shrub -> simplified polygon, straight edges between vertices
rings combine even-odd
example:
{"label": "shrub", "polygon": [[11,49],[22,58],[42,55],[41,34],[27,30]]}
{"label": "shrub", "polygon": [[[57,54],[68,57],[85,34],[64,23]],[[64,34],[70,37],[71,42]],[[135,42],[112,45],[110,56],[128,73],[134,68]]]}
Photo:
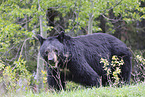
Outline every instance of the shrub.
{"label": "shrub", "polygon": [[134,56],[134,62],[135,60],[132,74],[132,78],[135,83],[140,82],[144,82],[145,80],[145,57],[144,59],[142,55],[137,55],[139,54],[135,55]]}
{"label": "shrub", "polygon": [[24,64],[27,62],[20,58],[18,59],[19,60],[14,62],[14,66],[10,66],[9,64],[9,66],[5,66],[2,61],[1,63],[0,61],[0,71],[2,71],[2,75],[0,77],[0,83],[3,83],[5,87],[4,88],[8,91],[16,91],[16,92],[21,90],[25,91],[29,89],[30,87],[30,82],[32,75],[33,74],[29,74],[31,73],[26,69],[26,65]]}
{"label": "shrub", "polygon": [[[114,86],[118,85],[120,80],[119,75],[121,72],[120,66],[124,64],[124,63],[123,59],[119,59],[118,57],[114,55],[112,58],[112,60],[110,64],[107,59],[103,59],[102,57],[100,63],[104,63],[103,69],[104,67],[104,69],[107,73],[107,77],[109,84],[109,85],[113,85]],[[113,67],[113,71],[112,69]]]}

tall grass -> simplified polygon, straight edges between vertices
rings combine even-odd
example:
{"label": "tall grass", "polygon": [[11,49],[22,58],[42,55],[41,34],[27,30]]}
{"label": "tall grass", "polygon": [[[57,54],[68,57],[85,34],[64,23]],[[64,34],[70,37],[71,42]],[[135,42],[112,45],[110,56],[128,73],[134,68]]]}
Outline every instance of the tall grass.
{"label": "tall grass", "polygon": [[69,91],[70,90],[58,92],[49,92],[51,91],[43,92],[38,94],[36,93],[31,92],[33,91],[24,92],[22,91],[18,93],[10,93],[3,95],[0,96],[7,97],[145,97],[145,81],[144,83],[136,84],[137,85],[124,86],[120,88],[114,87],[103,87],[97,88],[95,87],[91,88],[79,89],[81,88],[75,89],[73,89]]}

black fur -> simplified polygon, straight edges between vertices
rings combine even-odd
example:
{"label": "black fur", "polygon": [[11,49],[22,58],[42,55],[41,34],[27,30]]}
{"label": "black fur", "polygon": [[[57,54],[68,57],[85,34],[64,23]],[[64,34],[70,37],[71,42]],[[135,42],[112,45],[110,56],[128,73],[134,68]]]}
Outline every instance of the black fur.
{"label": "black fur", "polygon": [[[58,65],[59,69],[60,73],[60,79],[62,80],[58,82],[58,77],[56,78],[53,77],[57,75],[58,69],[57,71],[58,68],[54,68],[48,67],[48,82],[49,86],[59,89],[61,89],[60,85],[59,87],[60,82],[61,82],[62,87],[65,88],[65,81],[67,80],[71,80],[77,83],[79,83],[86,86],[98,86],[102,83],[103,85],[107,85],[107,80],[106,71],[104,71],[103,66],[103,64],[99,62],[101,58],[105,58],[109,60],[111,63],[112,56],[115,55],[124,59],[124,64],[121,68],[121,79],[128,83],[130,79],[131,75],[131,54],[126,45],[121,41],[115,37],[111,35],[103,33],[97,33],[89,35],[84,35],[76,37],[70,37],[63,33],[62,33],[57,36],[49,37],[45,39],[39,36],[40,41],[41,45],[40,52],[42,56],[46,61],[47,62],[48,61],[46,52],[49,48],[49,51],[53,50],[57,50],[57,54],[59,63]],[[66,73],[62,70],[67,67],[67,68],[70,72],[65,74]],[[102,82],[101,81],[100,83],[100,78],[102,78]],[[67,55],[68,57],[65,56]]]}

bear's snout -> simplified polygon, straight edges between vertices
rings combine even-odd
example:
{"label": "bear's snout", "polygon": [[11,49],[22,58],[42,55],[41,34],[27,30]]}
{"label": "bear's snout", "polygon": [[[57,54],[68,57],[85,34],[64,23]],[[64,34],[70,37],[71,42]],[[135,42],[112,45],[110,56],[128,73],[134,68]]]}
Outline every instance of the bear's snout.
{"label": "bear's snout", "polygon": [[48,53],[48,63],[51,64],[55,64],[58,60],[56,53],[53,51],[52,51]]}

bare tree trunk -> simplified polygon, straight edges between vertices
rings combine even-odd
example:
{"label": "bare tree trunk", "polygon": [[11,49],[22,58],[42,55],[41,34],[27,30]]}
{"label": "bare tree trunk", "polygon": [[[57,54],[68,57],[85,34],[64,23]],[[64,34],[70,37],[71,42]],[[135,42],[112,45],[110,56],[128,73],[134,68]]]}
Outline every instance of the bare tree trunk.
{"label": "bare tree trunk", "polygon": [[[42,71],[44,71],[44,62],[42,58],[41,57],[40,52],[38,52],[37,63],[37,91],[38,93],[42,91],[41,90],[44,88],[43,81],[43,76]],[[47,34],[47,32],[43,32],[43,18],[41,14],[39,17],[40,22],[39,20],[40,26],[40,34],[41,36],[46,38]],[[40,0],[38,0],[39,9],[37,10],[41,10],[40,3],[39,5]]]}
{"label": "bare tree trunk", "polygon": [[40,52],[38,53],[37,62],[37,92],[39,93],[43,88],[43,75],[41,71],[44,70],[44,61],[41,59]]}
{"label": "bare tree trunk", "polygon": [[[88,34],[92,34],[92,30],[93,18],[93,13],[92,11],[89,15],[88,28]],[[92,0],[90,0],[91,4],[91,9],[93,9],[94,4]]]}

